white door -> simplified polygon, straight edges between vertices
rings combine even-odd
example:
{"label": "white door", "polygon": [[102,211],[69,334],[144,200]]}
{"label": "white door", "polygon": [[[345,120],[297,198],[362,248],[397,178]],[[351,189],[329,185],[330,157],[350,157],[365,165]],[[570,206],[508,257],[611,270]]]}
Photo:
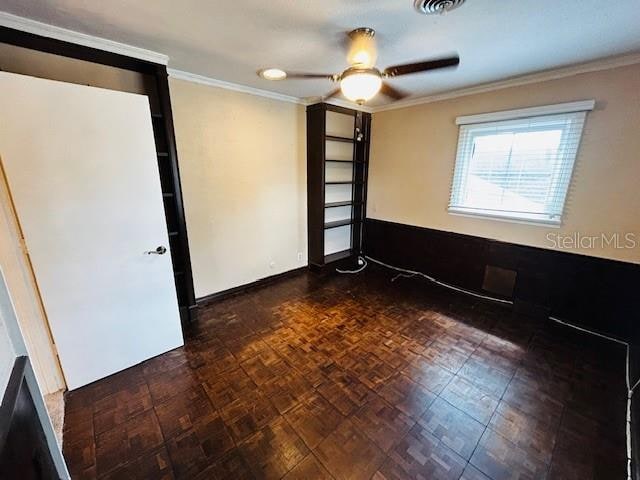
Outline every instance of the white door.
{"label": "white door", "polygon": [[[171,263],[148,99],[144,96],[0,72],[0,155],[68,386],[73,389],[102,378],[183,344],[179,314]],[[167,247],[166,254],[145,254],[159,246]]]}

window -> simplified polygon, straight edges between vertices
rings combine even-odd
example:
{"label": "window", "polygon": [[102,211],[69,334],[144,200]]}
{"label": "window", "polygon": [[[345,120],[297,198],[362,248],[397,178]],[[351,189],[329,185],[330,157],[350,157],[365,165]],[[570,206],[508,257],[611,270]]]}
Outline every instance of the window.
{"label": "window", "polygon": [[449,211],[453,213],[484,216],[537,223],[560,224],[569,185],[587,111],[593,109],[593,101],[566,104],[457,118],[457,122],[460,126],[458,149],[449,207]]}

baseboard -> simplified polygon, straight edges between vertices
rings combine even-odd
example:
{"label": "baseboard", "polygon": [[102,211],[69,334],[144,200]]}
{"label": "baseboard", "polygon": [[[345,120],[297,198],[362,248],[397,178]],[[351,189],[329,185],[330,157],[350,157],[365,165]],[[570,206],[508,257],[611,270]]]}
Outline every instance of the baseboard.
{"label": "baseboard", "polygon": [[196,299],[196,306],[199,307],[234,296],[265,286],[276,281],[296,275],[308,270],[309,266],[305,265],[288,271],[259,279],[253,282],[228,289],[201,297]]}

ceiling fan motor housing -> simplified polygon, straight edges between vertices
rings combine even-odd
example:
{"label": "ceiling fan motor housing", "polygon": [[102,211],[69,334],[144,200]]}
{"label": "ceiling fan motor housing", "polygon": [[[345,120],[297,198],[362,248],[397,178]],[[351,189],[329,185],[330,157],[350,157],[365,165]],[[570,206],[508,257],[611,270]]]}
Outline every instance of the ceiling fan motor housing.
{"label": "ceiling fan motor housing", "polygon": [[419,13],[427,15],[441,14],[452,10],[458,7],[463,4],[466,0],[415,0],[414,5],[415,8]]}

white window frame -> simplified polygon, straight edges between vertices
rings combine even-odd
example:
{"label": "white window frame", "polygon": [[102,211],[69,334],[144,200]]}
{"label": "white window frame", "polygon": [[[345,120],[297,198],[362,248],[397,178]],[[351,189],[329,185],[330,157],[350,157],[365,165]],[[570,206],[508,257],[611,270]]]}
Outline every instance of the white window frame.
{"label": "white window frame", "polygon": [[564,207],[580,143],[579,138],[572,158],[568,159],[570,166],[567,177],[561,179],[560,192],[562,199],[562,214],[553,217],[545,218],[538,214],[523,212],[509,212],[502,210],[491,211],[486,209],[455,205],[454,200],[459,192],[456,191],[456,185],[462,184],[456,182],[457,177],[466,176],[463,170],[469,166],[468,152],[471,151],[468,143],[473,143],[475,135],[464,130],[472,130],[475,125],[479,130],[484,127],[490,127],[492,123],[513,120],[522,120],[549,115],[576,113],[584,113],[579,135],[582,136],[587,113],[595,108],[595,100],[582,101],[504,111],[457,117],[456,124],[460,127],[458,145],[454,173],[451,184],[451,191],[448,212],[453,215],[458,215],[491,219],[495,220],[536,225],[557,227],[561,226]]}

